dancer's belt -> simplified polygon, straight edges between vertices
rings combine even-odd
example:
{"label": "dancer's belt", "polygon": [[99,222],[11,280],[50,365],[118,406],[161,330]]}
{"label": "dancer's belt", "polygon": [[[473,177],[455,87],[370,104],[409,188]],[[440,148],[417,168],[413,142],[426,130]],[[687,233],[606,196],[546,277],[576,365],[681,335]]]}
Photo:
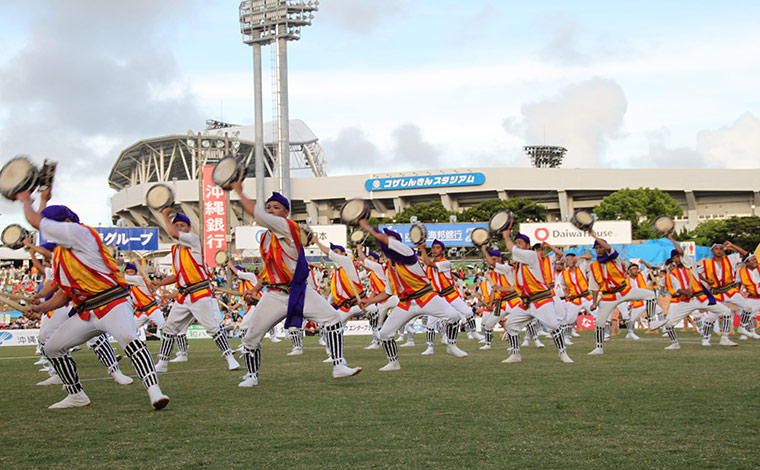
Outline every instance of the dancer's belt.
{"label": "dancer's belt", "polygon": [[279,291],[289,294],[291,285],[290,283],[286,283],[272,284],[266,283],[264,284],[267,289]]}
{"label": "dancer's belt", "polygon": [[509,301],[519,297],[519,295],[517,292],[513,292],[508,294],[507,294],[499,298],[498,300],[503,301]]}
{"label": "dancer's belt", "polygon": [[190,284],[184,287],[178,287],[179,293],[183,295],[191,294],[205,289],[210,289],[211,287],[209,280],[203,280],[198,282]]}
{"label": "dancer's belt", "polygon": [[114,301],[128,296],[130,291],[120,285],[116,285],[104,291],[89,297],[74,309],[79,313],[81,313],[104,306]]}
{"label": "dancer's belt", "polygon": [[590,291],[589,290],[585,290],[577,295],[570,296],[565,298],[565,300],[569,301],[573,301],[577,299],[586,297],[590,295]]}
{"label": "dancer's belt", "polygon": [[445,297],[455,292],[455,287],[452,285],[450,285],[438,292],[439,296],[444,297]]}
{"label": "dancer's belt", "polygon": [[256,306],[259,302],[260,298],[256,297],[254,297],[251,302],[248,302],[248,305]]}
{"label": "dancer's belt", "polygon": [[693,298],[697,297],[701,295],[706,295],[707,293],[707,292],[703,290],[699,290],[701,291],[694,292],[691,294],[691,298]]}
{"label": "dancer's belt", "polygon": [[157,302],[154,298],[154,300],[147,304],[143,306],[136,309],[136,311],[141,313],[146,312],[157,305]]}
{"label": "dancer's belt", "polygon": [[[338,308],[342,308],[346,307],[348,308],[352,307],[358,303],[357,297],[353,297],[345,300],[337,305]],[[366,294],[365,291],[361,291],[358,295],[359,298],[362,299],[366,298]]]}
{"label": "dancer's belt", "polygon": [[522,297],[522,301],[525,306],[528,306],[529,304],[548,299],[551,299],[553,296],[553,292],[550,290],[546,290],[527,296]]}
{"label": "dancer's belt", "polygon": [[603,294],[613,294],[621,292],[627,288],[628,288],[628,284],[629,283],[625,282],[624,283],[610,290],[607,290],[603,291]]}
{"label": "dancer's belt", "polygon": [[722,294],[727,292],[735,288],[737,284],[733,282],[726,285],[727,286],[717,287],[712,289],[712,294]]}
{"label": "dancer's belt", "polygon": [[407,296],[399,296],[399,300],[403,302],[403,301],[412,300],[420,298],[429,293],[434,292],[432,286],[428,284],[421,289],[412,293]]}

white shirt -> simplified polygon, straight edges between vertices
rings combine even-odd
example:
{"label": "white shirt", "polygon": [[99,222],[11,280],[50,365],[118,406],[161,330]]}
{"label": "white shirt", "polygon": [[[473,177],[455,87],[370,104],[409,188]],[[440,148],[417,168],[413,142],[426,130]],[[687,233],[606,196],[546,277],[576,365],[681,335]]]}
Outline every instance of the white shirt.
{"label": "white shirt", "polygon": [[[414,254],[413,249],[392,237],[388,236],[388,248],[404,256],[409,256]],[[423,278],[426,279],[426,273],[422,266],[418,262],[406,265],[410,272]],[[394,295],[390,282],[386,282],[386,293],[390,295]]]}

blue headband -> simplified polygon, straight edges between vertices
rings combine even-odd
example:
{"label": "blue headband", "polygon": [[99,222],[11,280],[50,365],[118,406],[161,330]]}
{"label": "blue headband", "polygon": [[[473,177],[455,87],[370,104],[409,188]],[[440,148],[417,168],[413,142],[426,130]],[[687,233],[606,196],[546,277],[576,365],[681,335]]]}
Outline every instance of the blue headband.
{"label": "blue headband", "polygon": [[185,215],[181,213],[177,213],[172,221],[174,223],[179,222],[183,222],[190,226],[191,224],[190,219]]}
{"label": "blue headband", "polygon": [[486,251],[488,252],[488,254],[492,256],[501,258],[502,257],[502,253],[498,250],[494,249],[490,249]]}
{"label": "blue headband", "polygon": [[46,249],[47,250],[52,252],[57,246],[57,244],[52,242],[48,242],[41,245],[39,246]]}
{"label": "blue headband", "polygon": [[127,270],[131,270],[138,271],[136,265],[132,263],[127,263],[125,266],[125,271]]}
{"label": "blue headband", "polygon": [[369,251],[368,254],[369,257],[372,257],[378,260],[380,259],[380,255],[377,253],[373,251]]}
{"label": "blue headband", "polygon": [[531,244],[530,242],[530,238],[527,236],[519,232],[515,234],[514,239],[516,240],[520,239],[524,241],[529,245]]}
{"label": "blue headband", "polygon": [[285,207],[289,212],[290,208],[290,204],[287,198],[286,198],[281,194],[277,192],[273,192],[271,197],[267,199],[267,203],[271,201],[274,201],[279,203]]}
{"label": "blue headband", "polygon": [[40,213],[43,217],[56,221],[63,222],[66,218],[71,219],[71,221],[75,223],[79,223],[79,217],[65,205],[50,205],[43,209]]}
{"label": "blue headband", "polygon": [[445,249],[445,247],[444,243],[437,239],[435,239],[432,243],[431,245],[438,245],[443,249]]}
{"label": "blue headband", "polygon": [[330,249],[333,250],[337,249],[338,250],[344,253],[346,253],[346,251],[344,247],[340,245],[335,245],[337,244],[330,243]]}
{"label": "blue headband", "polygon": [[678,255],[680,257],[681,255],[678,250],[674,249],[672,251],[671,249],[670,255],[671,259],[672,257]]}

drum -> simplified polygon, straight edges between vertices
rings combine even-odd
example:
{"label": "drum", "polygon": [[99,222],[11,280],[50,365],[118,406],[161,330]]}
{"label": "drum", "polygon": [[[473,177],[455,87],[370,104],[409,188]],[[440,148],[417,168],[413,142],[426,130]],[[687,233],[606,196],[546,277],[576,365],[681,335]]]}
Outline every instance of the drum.
{"label": "drum", "polygon": [[214,261],[217,265],[221,267],[226,265],[229,259],[229,257],[228,253],[224,250],[218,250],[214,255]]}
{"label": "drum", "polygon": [[27,190],[32,191],[37,187],[39,176],[39,171],[29,159],[27,156],[17,156],[6,163],[0,171],[0,194],[10,200],[15,200],[17,193]]}
{"label": "drum", "polygon": [[39,171],[38,186],[44,189],[51,188],[57,166],[57,162],[47,160],[47,159],[43,161],[43,165]]}
{"label": "drum", "polygon": [[590,231],[593,227],[596,220],[596,215],[586,210],[582,209],[576,209],[574,213],[570,220],[570,223],[577,228],[582,231]]}
{"label": "drum", "polygon": [[4,245],[12,249],[19,249],[23,247],[23,240],[26,238],[30,238],[30,232],[23,227],[17,224],[11,224],[5,228],[0,236],[3,244]]}
{"label": "drum", "polygon": [[492,215],[489,221],[488,226],[490,231],[494,233],[499,234],[511,226],[514,222],[514,216],[510,211],[506,210],[501,210]]}
{"label": "drum", "polygon": [[656,218],[653,223],[652,226],[653,231],[659,236],[663,237],[674,231],[674,221],[671,217],[662,215]]}
{"label": "drum", "polygon": [[151,208],[158,211],[170,206],[174,203],[174,197],[173,190],[168,186],[164,184],[156,184],[149,189],[146,194],[146,205]]}
{"label": "drum", "polygon": [[237,160],[235,157],[229,156],[221,159],[214,167],[212,175],[213,182],[225,190],[231,190],[230,184],[234,182],[240,181],[244,178],[245,168],[242,161]]}
{"label": "drum", "polygon": [[474,245],[479,247],[488,244],[490,240],[490,233],[486,229],[478,227],[474,229],[471,233],[471,240]]}
{"label": "drum", "polygon": [[367,237],[367,233],[362,230],[355,230],[350,233],[349,238],[350,242],[354,245],[359,244],[363,244]]}
{"label": "drum", "polygon": [[311,227],[310,227],[305,223],[299,223],[301,242],[304,247],[308,246],[312,244],[312,239],[314,232]]}
{"label": "drum", "polygon": [[361,199],[350,199],[344,203],[340,210],[340,217],[347,225],[358,225],[358,221],[369,217],[371,209],[368,201]]}
{"label": "drum", "polygon": [[409,233],[409,237],[412,244],[416,246],[425,242],[427,238],[427,231],[425,226],[421,223],[414,223],[410,228]]}

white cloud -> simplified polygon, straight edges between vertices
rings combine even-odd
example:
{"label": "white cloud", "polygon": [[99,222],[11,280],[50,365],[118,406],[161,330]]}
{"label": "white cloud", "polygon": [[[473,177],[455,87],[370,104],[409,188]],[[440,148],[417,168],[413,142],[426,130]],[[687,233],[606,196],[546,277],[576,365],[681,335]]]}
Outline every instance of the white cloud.
{"label": "white cloud", "polygon": [[729,168],[760,168],[760,121],[753,113],[747,112],[742,115],[730,126],[712,130],[702,130],[697,136],[697,148],[700,154],[709,162],[714,165],[725,166]]}

